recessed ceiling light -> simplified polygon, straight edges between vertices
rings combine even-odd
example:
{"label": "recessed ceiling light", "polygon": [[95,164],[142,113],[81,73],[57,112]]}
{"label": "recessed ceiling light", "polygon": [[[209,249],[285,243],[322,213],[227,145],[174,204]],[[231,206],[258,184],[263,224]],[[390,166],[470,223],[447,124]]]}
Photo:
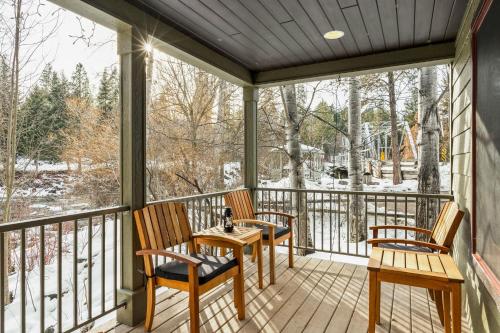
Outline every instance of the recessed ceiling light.
{"label": "recessed ceiling light", "polygon": [[334,30],[325,33],[324,36],[325,39],[338,39],[344,36],[344,32],[339,30]]}

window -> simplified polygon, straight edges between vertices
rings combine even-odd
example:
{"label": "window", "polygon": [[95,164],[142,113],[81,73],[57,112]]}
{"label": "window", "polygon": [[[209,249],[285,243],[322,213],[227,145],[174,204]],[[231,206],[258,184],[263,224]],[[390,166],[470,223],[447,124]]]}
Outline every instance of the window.
{"label": "window", "polygon": [[495,19],[500,13],[500,3],[493,1],[485,1],[480,13],[473,26],[473,64],[474,86],[473,101],[474,105],[473,126],[473,222],[472,226],[473,242],[473,252],[477,261],[488,279],[500,291],[500,259],[498,255],[500,251],[500,228],[498,228],[498,217],[500,213],[500,207],[498,203],[500,199],[500,173],[498,167],[500,160],[500,124],[498,120],[498,106],[500,102],[500,89],[498,85],[498,77],[500,73],[500,48],[494,37],[500,29],[500,23]]}

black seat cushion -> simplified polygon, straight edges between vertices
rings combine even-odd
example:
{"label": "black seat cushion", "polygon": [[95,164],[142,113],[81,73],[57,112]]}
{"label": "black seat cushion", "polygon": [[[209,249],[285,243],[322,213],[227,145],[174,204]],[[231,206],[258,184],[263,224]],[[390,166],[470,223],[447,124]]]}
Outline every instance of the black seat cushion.
{"label": "black seat cushion", "polygon": [[[290,232],[290,229],[287,227],[282,227],[276,226],[275,229],[274,239],[276,239]],[[263,230],[262,232],[262,236],[264,240],[269,240],[269,228],[266,226],[258,226]]]}
{"label": "black seat cushion", "polygon": [[432,253],[434,251],[433,250],[427,247],[416,246],[414,245],[409,245],[394,243],[380,243],[377,245],[381,248],[393,249],[400,250],[422,252]]}
{"label": "black seat cushion", "polygon": [[[201,254],[192,254],[191,256],[202,261],[202,264],[198,267],[199,285],[203,284],[223,273],[238,265],[237,258],[218,257]],[[156,276],[163,278],[180,281],[187,282],[189,281],[188,276],[188,264],[177,261],[173,261],[160,265],[155,268],[155,272]]]}

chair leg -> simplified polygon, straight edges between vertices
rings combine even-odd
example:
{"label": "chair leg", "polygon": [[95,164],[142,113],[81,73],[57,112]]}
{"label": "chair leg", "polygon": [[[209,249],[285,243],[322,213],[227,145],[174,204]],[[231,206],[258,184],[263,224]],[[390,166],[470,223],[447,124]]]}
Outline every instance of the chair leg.
{"label": "chair leg", "polygon": [[190,333],[199,333],[200,320],[199,319],[199,285],[197,268],[193,266],[188,266],[189,280],[189,297],[190,319]]}
{"label": "chair leg", "polygon": [[147,288],[146,292],[147,296],[147,300],[146,315],[144,328],[146,332],[150,332],[151,330],[152,325],[154,317],[155,307],[155,282],[154,278],[148,278],[147,281]]}
{"label": "chair leg", "polygon": [[270,284],[275,284],[275,249],[274,242],[269,241],[269,247],[270,265]]}
{"label": "chair leg", "polygon": [[289,268],[293,268],[294,266],[294,257],[293,236],[293,232],[290,232],[289,245],[288,244],[289,252]]}

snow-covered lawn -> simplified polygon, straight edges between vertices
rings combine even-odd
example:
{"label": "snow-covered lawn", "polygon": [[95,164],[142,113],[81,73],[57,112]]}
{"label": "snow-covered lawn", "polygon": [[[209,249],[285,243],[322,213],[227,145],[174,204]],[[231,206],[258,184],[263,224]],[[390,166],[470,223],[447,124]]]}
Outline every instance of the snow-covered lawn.
{"label": "snow-covered lawn", "polygon": [[[390,179],[386,179],[372,178],[371,184],[363,184],[363,191],[376,192],[417,192],[418,180],[404,180],[400,185],[393,185],[392,180]],[[316,181],[306,180],[306,188],[314,190],[349,190],[349,179],[334,179],[327,174],[323,173],[320,181]],[[450,189],[450,163],[440,163],[441,191],[447,193]],[[261,180],[259,186],[269,188],[290,188],[290,182],[288,176],[277,181]]]}
{"label": "snow-covered lawn", "polygon": [[[73,301],[76,291],[78,323],[88,319],[87,304],[89,282],[88,275],[88,226],[87,221],[79,221],[78,242],[76,263],[77,269],[77,288],[74,284],[73,266],[75,262],[73,247],[74,242],[72,222],[65,223],[63,228],[64,232],[62,240],[62,282],[61,286],[62,296],[62,312],[63,330],[73,326]],[[113,268],[114,245],[113,241],[115,221],[110,217],[106,219],[104,251],[101,246],[102,226],[101,222],[95,222],[92,228],[93,235],[92,240],[91,260],[92,264],[92,311],[94,315],[101,313],[101,297],[102,293],[101,276],[102,263],[104,259],[104,294],[105,306],[107,310],[113,306],[114,296],[113,292],[115,275]],[[26,326],[27,332],[40,332],[40,302],[41,294],[40,283],[39,246],[37,230],[29,229],[27,235],[26,261],[28,265],[33,260],[32,269],[26,271]],[[45,307],[45,327],[48,332],[55,332],[57,319],[57,266],[57,230],[45,227],[45,255],[47,263],[44,270],[45,291],[43,296]],[[18,268],[15,273],[9,275],[9,288],[13,294],[14,298],[13,302],[6,306],[6,333],[20,331],[21,310],[19,259],[19,246],[14,259]],[[117,271],[120,272],[120,244],[117,243]],[[27,241],[33,239],[33,244]],[[118,231],[120,226],[118,221]]]}

